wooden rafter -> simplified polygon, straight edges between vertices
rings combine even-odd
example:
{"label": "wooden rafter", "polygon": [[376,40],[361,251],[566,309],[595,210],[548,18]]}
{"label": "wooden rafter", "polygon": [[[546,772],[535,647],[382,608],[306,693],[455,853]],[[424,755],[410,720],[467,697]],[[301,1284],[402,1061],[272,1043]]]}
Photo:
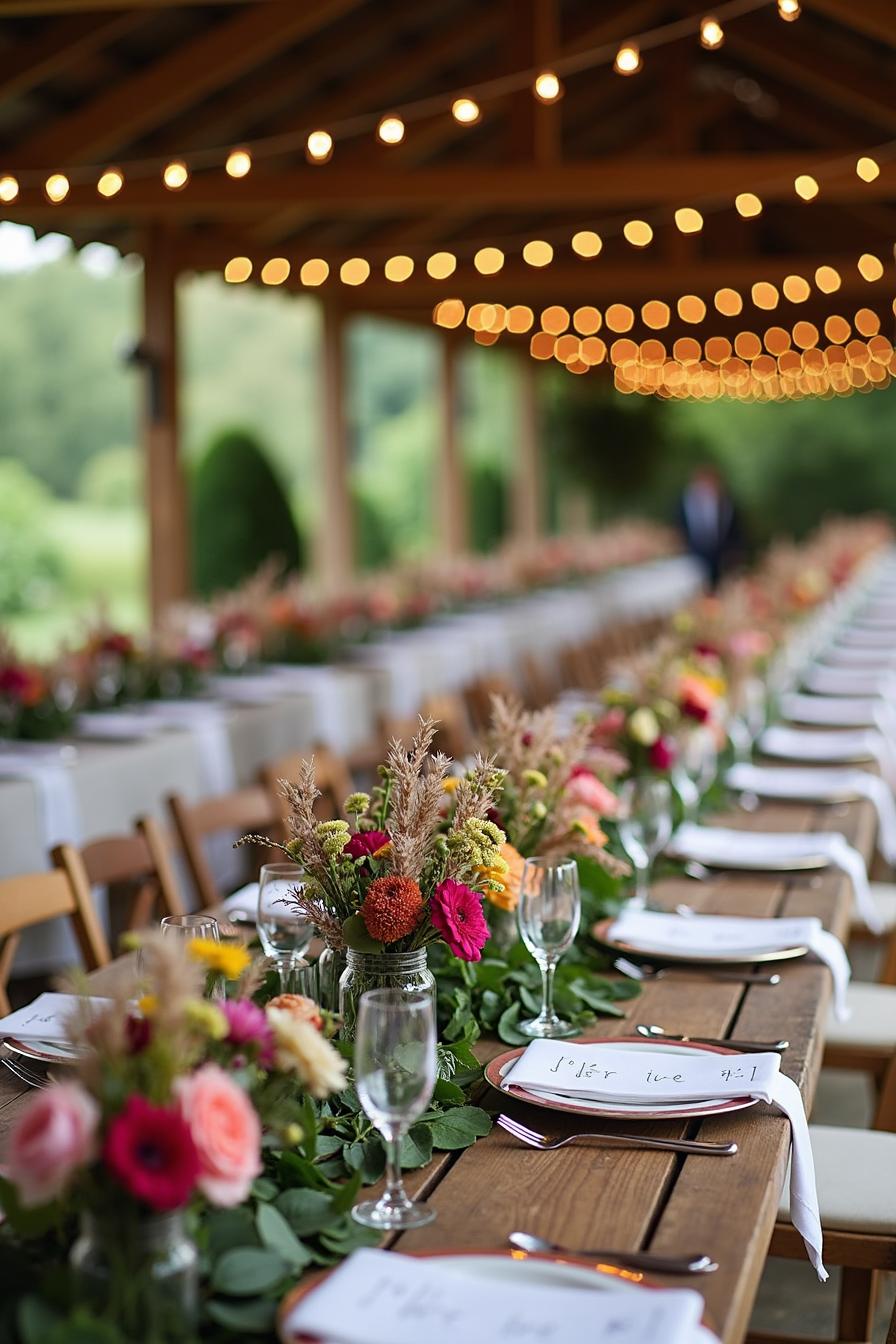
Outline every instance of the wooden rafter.
{"label": "wooden rafter", "polygon": [[65,70],[73,67],[88,55],[146,22],[149,13],[138,11],[98,15],[72,14],[42,27],[39,33],[28,40],[15,43],[3,49],[0,73],[0,101],[19,97]]}
{"label": "wooden rafter", "polygon": [[358,5],[361,0],[305,0],[300,5],[293,0],[266,0],[238,12],[232,17],[213,25],[137,74],[131,74],[73,112],[30,137],[16,148],[20,162],[46,168],[82,162],[117,148],[141,132],[200,99],[210,91],[221,87],[244,71],[259,65],[275,52],[322,27]]}
{"label": "wooden rafter", "polygon": [[891,0],[812,0],[812,8],[834,19],[843,25],[870,38],[896,47],[896,8]]}

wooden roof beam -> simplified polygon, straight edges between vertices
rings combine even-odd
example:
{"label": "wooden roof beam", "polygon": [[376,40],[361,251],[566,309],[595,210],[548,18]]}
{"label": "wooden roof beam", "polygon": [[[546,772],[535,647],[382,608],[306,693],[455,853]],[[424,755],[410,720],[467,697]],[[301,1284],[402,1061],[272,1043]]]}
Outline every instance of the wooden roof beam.
{"label": "wooden roof beam", "polygon": [[147,129],[159,125],[175,113],[200,101],[208,92],[221,87],[246,70],[254,68],[280,50],[335,20],[362,1],[350,0],[267,0],[247,7],[182,44],[142,71],[125,76],[114,86],[19,144],[15,156],[24,166],[47,167],[81,163],[118,148]]}
{"label": "wooden roof beam", "polygon": [[896,46],[896,8],[890,0],[827,0],[812,0],[812,9],[834,19],[839,23],[877,41]]}
{"label": "wooden roof beam", "polygon": [[41,26],[41,32],[27,40],[13,43],[3,48],[0,75],[0,101],[19,97],[71,67],[98,49],[121,37],[147,21],[148,11],[137,11],[100,15],[78,13]]}

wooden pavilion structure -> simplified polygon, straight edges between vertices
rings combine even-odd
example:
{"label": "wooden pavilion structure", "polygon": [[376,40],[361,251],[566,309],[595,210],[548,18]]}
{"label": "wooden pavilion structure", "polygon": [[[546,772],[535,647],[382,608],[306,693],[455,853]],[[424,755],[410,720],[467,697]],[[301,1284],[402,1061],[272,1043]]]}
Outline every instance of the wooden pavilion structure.
{"label": "wooden pavilion structure", "polygon": [[[512,304],[641,302],[785,277],[843,261],[843,301],[867,301],[867,283],[854,271],[857,251],[891,255],[896,229],[894,174],[867,183],[855,175],[855,155],[896,137],[896,4],[891,0],[805,0],[799,23],[781,23],[774,0],[746,2],[727,22],[721,50],[703,51],[692,30],[709,0],[490,0],[216,0],[0,0],[0,174],[15,174],[19,194],[0,205],[0,217],[71,235],[77,246],[96,239],[143,256],[146,389],[143,431],[148,467],[153,602],[156,610],[184,592],[187,579],[185,505],[178,439],[176,278],[184,272],[222,268],[235,254],[252,260],[255,277],[271,256],[292,262],[286,286],[302,290],[301,262],[310,256],[328,261],[331,279],[316,289],[324,311],[324,430],[320,461],[325,507],[320,559],[334,581],[352,568],[352,532],[343,390],[342,324],[359,310],[430,323],[434,302],[447,295]],[[465,542],[464,491],[455,419],[457,334],[443,333],[438,529],[446,547]],[[645,255],[634,255],[611,222],[692,203],[726,199],[761,182],[764,210],[758,221],[710,211],[699,235],[662,228]],[[522,352],[514,513],[518,533],[533,536],[540,528],[535,364]],[[535,101],[528,87],[495,88],[477,125],[459,126],[439,99],[506,73],[562,67],[565,96],[550,106]],[[491,242],[508,249],[499,274],[483,276],[467,265],[440,283],[420,264],[402,284],[385,279],[382,263],[395,253],[419,260],[445,248],[462,257]],[[646,51],[637,78],[620,78],[609,61],[576,67],[577,58],[684,19],[682,36]],[[519,257],[522,239],[568,236],[588,227],[608,234],[599,260],[589,263],[564,246],[549,267],[530,267]],[[185,161],[192,173],[185,190],[167,190],[157,169],[125,174],[124,187],[109,199],[97,194],[96,164],[156,164],[170,158]],[[422,100],[399,145],[380,145],[368,127],[369,116]],[[301,143],[308,130],[346,126],[327,164],[308,164]],[[247,177],[234,181],[222,168],[226,146],[266,144]],[[795,176],[824,168],[823,196],[809,208],[792,190]],[[341,262],[360,255],[372,265],[369,279],[356,287],[338,283]],[[53,171],[68,174],[71,190],[55,204],[42,184]],[[814,294],[799,315],[823,318],[822,295]]]}

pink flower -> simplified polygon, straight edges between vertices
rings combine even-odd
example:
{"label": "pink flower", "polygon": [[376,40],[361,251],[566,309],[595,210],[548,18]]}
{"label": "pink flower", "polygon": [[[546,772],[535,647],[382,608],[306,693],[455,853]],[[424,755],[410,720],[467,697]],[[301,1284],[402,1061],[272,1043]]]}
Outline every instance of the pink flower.
{"label": "pink flower", "polygon": [[227,1042],[235,1046],[255,1045],[258,1049],[258,1058],[263,1066],[269,1067],[273,1061],[273,1037],[264,1010],[249,999],[233,999],[222,1001],[217,1005],[228,1022]]}
{"label": "pink flower", "polygon": [[588,808],[599,815],[607,817],[614,817],[618,809],[618,801],[612,791],[605,786],[588,767],[580,764],[573,766],[566,788],[566,796],[574,802]]}
{"label": "pink flower", "polygon": [[176,1084],[176,1092],[198,1156],[199,1166],[198,1187],[211,1203],[220,1207],[233,1207],[247,1199],[253,1179],[263,1170],[260,1155],[261,1129],[259,1118],[247,1094],[217,1065],[209,1063]]}
{"label": "pink flower", "polygon": [[379,850],[390,843],[391,837],[387,832],[371,830],[369,831],[357,832],[352,835],[344,847],[343,852],[353,859],[372,857]]}
{"label": "pink flower", "polygon": [[626,715],[624,709],[620,706],[614,706],[607,710],[594,724],[592,730],[592,736],[596,742],[605,743],[613,741],[625,729]]}
{"label": "pink flower", "polygon": [[123,1108],[110,1122],[103,1150],[103,1157],[110,1172],[130,1194],[159,1212],[174,1210],[186,1204],[195,1188],[200,1171],[200,1162],[188,1124],[177,1111],[154,1105],[140,1095],[131,1095]]}
{"label": "pink flower", "polygon": [[453,879],[446,879],[435,888],[430,906],[430,918],[433,926],[440,934],[452,954],[465,961],[477,961],[481,959],[481,950],[490,936],[488,926],[482,911],[482,898],[469,887]]}
{"label": "pink flower", "polygon": [[668,771],[673,765],[677,755],[676,746],[674,740],[666,736],[662,736],[649,748],[648,758],[652,767],[660,771]]}
{"label": "pink flower", "polygon": [[7,1152],[7,1167],[24,1207],[33,1207],[49,1203],[63,1193],[77,1170],[89,1164],[96,1157],[99,1109],[92,1097],[76,1083],[62,1083],[32,1095],[12,1128]]}

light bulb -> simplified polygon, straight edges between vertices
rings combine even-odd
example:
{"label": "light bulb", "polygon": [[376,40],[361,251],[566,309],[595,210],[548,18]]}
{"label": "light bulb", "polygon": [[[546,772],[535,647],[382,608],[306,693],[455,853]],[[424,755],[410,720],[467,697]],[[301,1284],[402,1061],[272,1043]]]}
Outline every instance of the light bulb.
{"label": "light bulb", "polygon": [[724,43],[724,31],[715,17],[708,16],[701,19],[700,32],[700,42],[703,47],[710,50],[716,49]]}
{"label": "light bulb", "polygon": [[558,76],[552,71],[543,71],[536,77],[533,88],[534,95],[542,102],[548,104],[555,102],[562,96],[563,88]]}
{"label": "light bulb", "polygon": [[189,171],[186,164],[180,160],[176,160],[167,164],[163,172],[163,181],[166,188],[170,190],[179,190],[185,186],[189,179]]}
{"label": "light bulb", "polygon": [[691,207],[683,207],[675,210],[675,224],[681,233],[695,233],[702,230],[704,222],[702,214],[697,210]]}
{"label": "light bulb", "polygon": [[801,11],[799,0],[777,0],[778,12],[781,19],[790,22],[794,21],[799,18]]}
{"label": "light bulb", "polygon": [[17,198],[19,191],[19,185],[17,179],[11,175],[5,175],[0,178],[0,201],[8,203],[13,201]]}
{"label": "light bulb", "polygon": [[381,117],[377,129],[377,137],[383,143],[389,145],[399,144],[403,139],[405,134],[405,125],[401,118],[393,115]]}
{"label": "light bulb", "polygon": [[880,174],[880,168],[877,162],[872,158],[864,156],[857,161],[856,170],[858,176],[864,181],[869,183],[875,180]]}
{"label": "light bulb", "polygon": [[451,110],[452,115],[457,122],[463,125],[473,125],[480,119],[481,114],[479,106],[474,100],[468,97],[460,97],[453,102]]}
{"label": "light bulb", "polygon": [[819,187],[815,178],[807,174],[801,174],[795,179],[794,188],[797,194],[805,201],[809,201],[815,198],[819,192]]}
{"label": "light bulb", "polygon": [[629,76],[639,72],[643,66],[639,48],[633,44],[625,44],[618,49],[614,62],[614,69],[619,75]]}
{"label": "light bulb", "polygon": [[45,191],[48,198],[52,203],[58,203],[65,199],[68,194],[70,187],[69,179],[62,173],[53,173],[47,179],[45,185]]}
{"label": "light bulb", "polygon": [[109,168],[102,173],[97,184],[97,191],[103,196],[108,198],[117,194],[122,188],[124,184],[124,179],[121,171],[115,168]]}
{"label": "light bulb", "polygon": [[225,172],[233,178],[241,178],[246,176],[251,169],[252,165],[251,155],[247,149],[239,148],[231,151],[227,158],[225,165]]}
{"label": "light bulb", "polygon": [[306,143],[306,155],[311,162],[318,163],[324,163],[332,156],[333,148],[333,141],[331,135],[326,130],[315,130],[308,135]]}
{"label": "light bulb", "polygon": [[250,259],[246,257],[234,257],[229,260],[224,269],[224,279],[229,283],[243,283],[251,276],[253,267]]}

